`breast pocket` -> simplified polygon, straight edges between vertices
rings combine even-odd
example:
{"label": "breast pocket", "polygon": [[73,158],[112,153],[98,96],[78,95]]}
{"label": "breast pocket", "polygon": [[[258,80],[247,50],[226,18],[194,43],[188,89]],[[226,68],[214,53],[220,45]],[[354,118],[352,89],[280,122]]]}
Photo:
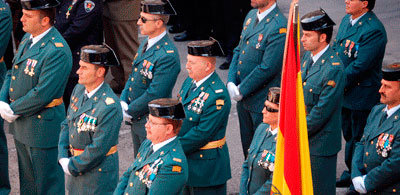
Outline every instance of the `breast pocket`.
{"label": "breast pocket", "polygon": [[304,86],[304,96],[305,104],[307,107],[307,112],[308,114],[310,109],[311,110],[313,106],[315,106],[319,100],[320,94],[322,90],[321,88],[312,84],[308,84],[308,82],[306,86]]}
{"label": "breast pocket", "polygon": [[247,53],[247,57],[249,61],[251,61],[256,64],[260,64],[262,61],[264,55],[265,47],[265,43],[263,42],[259,42],[256,40],[250,40],[249,43],[248,47],[247,52],[245,50],[245,56]]}

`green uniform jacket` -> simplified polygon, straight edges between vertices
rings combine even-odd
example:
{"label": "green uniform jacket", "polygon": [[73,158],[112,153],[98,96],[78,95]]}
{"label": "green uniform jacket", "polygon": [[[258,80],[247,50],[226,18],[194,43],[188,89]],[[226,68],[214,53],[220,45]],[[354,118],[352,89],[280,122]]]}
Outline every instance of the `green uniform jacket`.
{"label": "green uniform jacket", "polygon": [[142,53],[143,47],[147,40],[144,40],[140,46],[133,62],[133,70],[129,78],[121,95],[121,100],[126,102],[129,106],[127,113],[132,116],[132,121],[136,121],[148,114],[148,103],[154,99],[170,97],[178,75],[180,71],[180,61],[178,51],[171,40],[170,40],[166,34],[163,38],[156,43],[143,54]]}
{"label": "green uniform jacket", "polygon": [[269,125],[265,123],[261,123],[256,130],[256,131],[249,149],[249,153],[248,157],[243,164],[243,168],[241,176],[240,189],[240,195],[248,195],[252,194],[263,195],[270,194],[271,187],[272,181],[273,169],[275,160],[276,138],[277,134],[273,135],[269,130]]}
{"label": "green uniform jacket", "polygon": [[304,96],[307,116],[306,115],[310,149],[310,155],[323,156],[330,156],[338,153],[341,148],[341,114],[345,81],[343,66],[339,58],[330,47],[311,67],[308,67],[309,62],[312,60],[310,52],[306,52],[303,57],[301,65]]}
{"label": "green uniform jacket", "polygon": [[[112,194],[118,182],[118,152],[107,156],[110,148],[118,144],[118,137],[122,119],[122,112],[118,97],[113,92],[108,84],[104,83],[97,92],[82,105],[82,99],[85,94],[85,86],[77,84],[72,94],[69,108],[67,118],[63,121],[60,136],[58,159],[63,158],[70,158],[70,162],[68,168],[71,174],[67,181],[67,188],[70,194]],[[75,149],[85,150],[78,156],[72,156],[69,151],[70,145]]]}
{"label": "green uniform jacket", "polygon": [[215,71],[209,78],[196,89],[188,95],[190,89],[193,81],[191,78],[186,78],[178,95],[181,100],[185,110],[186,117],[182,125],[179,135],[182,147],[187,157],[189,166],[189,177],[187,185],[194,187],[203,187],[224,184],[231,176],[230,164],[228,148],[226,142],[222,147],[204,150],[199,150],[209,142],[223,139],[225,137],[227,124],[231,106],[229,95],[224,84]]}
{"label": "green uniform jacket", "polygon": [[255,26],[257,15],[257,9],[254,9],[249,12],[245,20],[239,44],[234,50],[233,58],[229,69],[228,82],[232,82],[238,86],[241,94],[243,95],[242,101],[245,108],[254,112],[261,113],[270,87],[276,86],[280,86],[283,54],[285,42],[287,20],[277,6],[261,21]]}
{"label": "green uniform jacket", "polygon": [[0,100],[9,103],[11,108],[16,115],[21,115],[14,122],[10,124],[10,131],[14,134],[14,138],[22,143],[32,147],[44,148],[55,147],[58,145],[58,141],[60,130],[60,124],[65,118],[65,109],[63,104],[54,107],[46,108],[47,105],[55,99],[62,97],[72,65],[72,57],[70,49],[60,33],[53,27],[48,33],[22,55],[23,51],[30,36],[30,33],[25,34],[19,46],[18,51],[13,60],[13,68],[8,73],[0,93]]}
{"label": "green uniform jacket", "polygon": [[114,193],[114,195],[120,195],[124,194],[135,195],[158,195],[162,194],[169,195],[182,194],[186,182],[188,178],[188,164],[178,138],[175,139],[152,154],[151,140],[145,140],[142,144],[136,159],[126,172],[122,176]]}
{"label": "green uniform jacket", "polygon": [[[387,40],[386,32],[383,25],[373,12],[368,12],[363,16],[362,16],[354,26],[350,26],[350,15],[346,15],[342,20],[335,41],[334,40],[333,48],[344,64],[345,69],[346,81],[343,106],[349,109],[356,110],[369,110],[379,102],[379,95],[378,91],[380,87],[382,62],[384,57]],[[352,47],[350,58],[348,53],[351,47]],[[352,46],[352,42],[355,44]]]}
{"label": "green uniform jacket", "polygon": [[[362,139],[357,143],[353,157],[352,164],[352,178],[359,176],[366,175],[365,182],[365,187],[368,192],[377,192],[377,194],[394,194],[399,193],[400,189],[400,122],[399,118],[400,116],[400,110],[398,110],[380,125],[379,124],[384,114],[384,109],[386,105],[382,104],[374,107],[369,115]],[[384,151],[384,149],[386,152],[386,156]]]}

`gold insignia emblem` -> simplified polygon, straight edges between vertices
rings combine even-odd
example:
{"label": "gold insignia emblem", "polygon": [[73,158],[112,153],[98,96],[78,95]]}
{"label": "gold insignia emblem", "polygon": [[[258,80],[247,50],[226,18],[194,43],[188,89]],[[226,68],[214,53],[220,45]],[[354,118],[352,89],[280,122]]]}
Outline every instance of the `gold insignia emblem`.
{"label": "gold insignia emblem", "polygon": [[246,25],[249,25],[251,22],[251,18],[250,18],[246,21]]}
{"label": "gold insignia emblem", "polygon": [[174,50],[168,50],[165,52],[170,53],[174,53]]}
{"label": "gold insignia emblem", "polygon": [[179,166],[173,166],[172,169],[173,172],[181,172],[181,169],[183,169]]}
{"label": "gold insignia emblem", "polygon": [[340,65],[340,63],[339,62],[335,62],[331,64],[335,66],[336,65]]}
{"label": "gold insignia emblem", "polygon": [[214,93],[222,93],[223,91],[223,89],[219,89],[214,91],[216,92]]}
{"label": "gold insignia emblem", "polygon": [[115,102],[113,98],[107,97],[105,101],[106,104],[109,105],[115,103]]}
{"label": "gold insignia emblem", "polygon": [[224,105],[224,100],[222,99],[218,99],[217,101],[216,99],[216,104],[217,106],[221,106]]}
{"label": "gold insignia emblem", "polygon": [[282,34],[287,32],[287,29],[285,28],[280,28],[279,30],[279,34]]}
{"label": "gold insignia emblem", "polygon": [[331,80],[327,82],[329,83],[326,85],[332,86],[334,89],[336,85],[335,81]]}
{"label": "gold insignia emblem", "polygon": [[55,46],[58,47],[63,47],[65,46],[61,43],[55,43]]}

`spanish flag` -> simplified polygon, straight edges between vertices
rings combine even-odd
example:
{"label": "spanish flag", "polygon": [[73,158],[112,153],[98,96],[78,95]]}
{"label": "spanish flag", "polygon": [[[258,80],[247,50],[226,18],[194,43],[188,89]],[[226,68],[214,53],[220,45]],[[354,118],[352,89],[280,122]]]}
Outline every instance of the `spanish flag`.
{"label": "spanish flag", "polygon": [[299,17],[297,0],[293,0],[290,10],[289,15],[283,64],[281,87],[279,126],[279,130],[277,138],[275,165],[272,184],[271,194],[292,195],[312,195],[313,191],[311,170],[309,149],[305,107],[304,100],[300,67]]}

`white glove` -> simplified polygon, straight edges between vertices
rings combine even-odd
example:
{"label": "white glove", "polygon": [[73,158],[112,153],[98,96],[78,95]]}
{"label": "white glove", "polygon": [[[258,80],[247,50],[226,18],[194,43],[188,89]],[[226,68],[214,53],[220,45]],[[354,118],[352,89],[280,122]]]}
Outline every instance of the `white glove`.
{"label": "white glove", "polygon": [[367,190],[366,190],[364,182],[366,175],[362,176],[359,176],[352,179],[352,182],[356,191],[362,194],[366,194],[367,192]]}
{"label": "white glove", "polygon": [[234,92],[234,88],[237,86],[233,83],[231,82],[228,82],[227,85],[228,92],[231,98],[233,98],[235,94]]}
{"label": "white glove", "polygon": [[14,115],[14,113],[10,107],[11,106],[7,103],[2,101],[0,101],[0,109],[1,117],[10,123],[14,122],[19,116],[20,115]]}
{"label": "white glove", "polygon": [[68,158],[62,158],[59,160],[59,164],[61,165],[63,170],[66,175],[71,175],[69,171],[68,166],[70,159]]}
{"label": "white glove", "polygon": [[235,101],[239,101],[242,100],[243,97],[240,93],[239,88],[235,85],[233,89],[234,90],[234,94],[235,94],[233,97],[233,98]]}
{"label": "white glove", "polygon": [[129,122],[131,122],[132,116],[130,116],[127,112],[128,108],[128,104],[124,101],[120,101],[121,106],[123,114],[123,120]]}
{"label": "white glove", "polygon": [[123,111],[127,111],[128,109],[128,104],[124,101],[120,101],[121,107]]}

